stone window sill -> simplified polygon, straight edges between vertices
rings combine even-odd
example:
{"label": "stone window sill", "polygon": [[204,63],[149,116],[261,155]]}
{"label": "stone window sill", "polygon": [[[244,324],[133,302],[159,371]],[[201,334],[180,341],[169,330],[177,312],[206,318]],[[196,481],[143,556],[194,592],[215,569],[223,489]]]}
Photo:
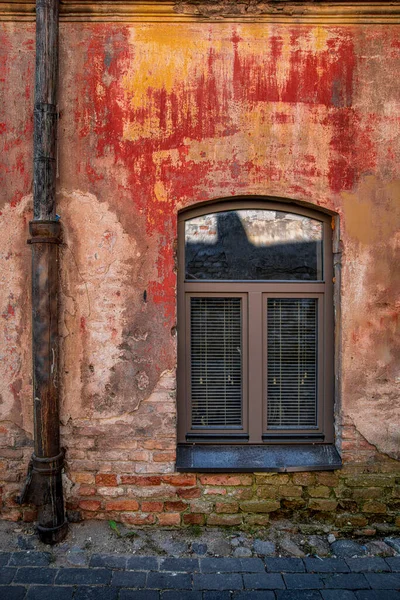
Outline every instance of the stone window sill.
{"label": "stone window sill", "polygon": [[176,470],[182,472],[283,472],[324,470],[335,470],[342,467],[340,455],[333,444],[299,444],[287,445],[283,444],[263,445],[212,445],[180,444],[177,449]]}

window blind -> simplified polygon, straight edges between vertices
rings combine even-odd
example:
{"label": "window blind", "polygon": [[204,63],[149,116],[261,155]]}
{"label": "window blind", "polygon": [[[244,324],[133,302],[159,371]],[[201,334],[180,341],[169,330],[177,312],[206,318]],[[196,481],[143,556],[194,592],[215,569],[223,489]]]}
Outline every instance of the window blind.
{"label": "window blind", "polygon": [[226,429],[242,427],[242,307],[240,298],[192,297],[190,301],[191,347],[191,400],[192,428]]}
{"label": "window blind", "polygon": [[317,300],[313,298],[269,298],[267,302],[267,367],[268,371],[267,384],[267,429],[302,429],[316,427],[317,423]]}

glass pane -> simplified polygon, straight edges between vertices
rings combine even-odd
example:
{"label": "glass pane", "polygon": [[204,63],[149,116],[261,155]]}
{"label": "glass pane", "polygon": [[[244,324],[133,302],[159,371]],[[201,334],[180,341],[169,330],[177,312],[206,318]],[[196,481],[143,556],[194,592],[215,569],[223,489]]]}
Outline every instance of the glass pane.
{"label": "glass pane", "polygon": [[322,280],[322,222],[303,216],[291,213],[269,210],[255,209],[253,210],[237,210],[216,213],[190,219],[185,222],[185,278],[190,280]]}
{"label": "glass pane", "polygon": [[191,297],[191,385],[192,415],[192,427],[196,429],[207,428],[239,428],[242,423],[242,333],[241,298]]}
{"label": "glass pane", "polygon": [[316,427],[317,408],[317,300],[313,298],[269,298],[267,306],[267,367],[268,371],[267,388],[267,429],[300,429]]}

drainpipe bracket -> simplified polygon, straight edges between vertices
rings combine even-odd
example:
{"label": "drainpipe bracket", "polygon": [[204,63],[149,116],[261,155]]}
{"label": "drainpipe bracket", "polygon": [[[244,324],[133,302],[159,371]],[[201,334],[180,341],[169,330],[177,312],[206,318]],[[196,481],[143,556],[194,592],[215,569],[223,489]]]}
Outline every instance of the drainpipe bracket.
{"label": "drainpipe bracket", "polygon": [[26,242],[29,244],[39,243],[60,244],[62,243],[61,236],[62,232],[61,223],[57,220],[34,220],[29,222],[29,231],[32,237]]}
{"label": "drainpipe bracket", "polygon": [[37,506],[44,504],[46,492],[48,488],[46,479],[42,476],[53,477],[63,470],[64,465],[65,451],[63,448],[59,455],[52,457],[44,457],[46,458],[37,457],[33,452],[28,467],[28,471],[23,490],[21,494],[17,500],[20,505],[31,503]]}

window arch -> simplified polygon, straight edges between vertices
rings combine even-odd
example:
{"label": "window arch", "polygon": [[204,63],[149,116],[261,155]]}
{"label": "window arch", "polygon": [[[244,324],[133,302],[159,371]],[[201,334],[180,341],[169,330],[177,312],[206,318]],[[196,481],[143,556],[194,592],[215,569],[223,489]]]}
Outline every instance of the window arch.
{"label": "window arch", "polygon": [[[196,470],[196,459],[203,470],[222,470],[215,456],[242,456],[236,470],[253,469],[242,457],[257,449],[258,463],[253,468],[276,469],[276,457],[282,450],[287,457],[284,470],[292,468],[290,462],[303,451],[309,456],[319,454],[320,459],[304,458],[302,467],[315,468],[322,456],[330,453],[337,469],[339,459],[333,445],[333,265],[331,215],[288,203],[245,199],[237,199],[194,208],[178,215],[178,444],[177,469]],[[320,450],[311,452],[317,443]]]}

